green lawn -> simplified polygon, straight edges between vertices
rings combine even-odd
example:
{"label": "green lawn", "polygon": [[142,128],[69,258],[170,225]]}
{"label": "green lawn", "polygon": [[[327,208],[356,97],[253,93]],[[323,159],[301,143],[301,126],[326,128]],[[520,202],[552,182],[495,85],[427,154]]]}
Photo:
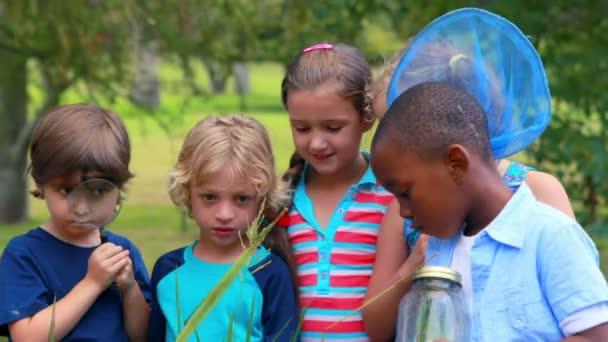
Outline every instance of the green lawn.
{"label": "green lawn", "polygon": [[[166,192],[167,176],[177,156],[183,136],[192,125],[206,115],[240,112],[241,99],[230,92],[226,95],[193,97],[186,95],[188,90],[183,88],[179,71],[173,65],[164,65],[162,69],[162,106],[156,113],[145,112],[133,106],[124,99],[119,98],[113,105],[106,105],[121,114],[128,127],[132,141],[132,170],[136,176],[130,184],[125,204],[121,213],[110,229],[131,239],[140,248],[149,269],[161,254],[190,242],[197,236],[197,229],[187,219],[184,227],[179,211],[174,208]],[[278,65],[260,64],[252,68],[252,94],[246,97],[247,111],[267,127],[275,150],[278,172],[285,170],[293,148],[288,121],[280,101],[280,83],[283,70]],[[47,214],[44,202],[31,198],[31,219],[25,223],[0,227],[0,251],[2,251],[10,238],[22,233],[46,220]],[[73,90],[63,98],[65,103],[90,101],[85,92]],[[601,250],[603,272],[608,275],[608,240],[596,240]],[[205,85],[206,79],[202,70],[197,66],[201,85]],[[34,87],[31,91],[31,98],[35,101],[41,97]],[[364,138],[365,145],[369,145],[371,134]]]}

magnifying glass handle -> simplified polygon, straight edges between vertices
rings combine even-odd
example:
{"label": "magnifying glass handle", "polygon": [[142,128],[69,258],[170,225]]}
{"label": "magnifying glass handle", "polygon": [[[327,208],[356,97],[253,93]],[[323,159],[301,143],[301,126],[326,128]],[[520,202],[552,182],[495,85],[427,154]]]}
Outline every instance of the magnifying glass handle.
{"label": "magnifying glass handle", "polygon": [[100,225],[99,230],[101,241],[102,244],[108,242],[107,236],[106,235],[105,230],[103,225]]}

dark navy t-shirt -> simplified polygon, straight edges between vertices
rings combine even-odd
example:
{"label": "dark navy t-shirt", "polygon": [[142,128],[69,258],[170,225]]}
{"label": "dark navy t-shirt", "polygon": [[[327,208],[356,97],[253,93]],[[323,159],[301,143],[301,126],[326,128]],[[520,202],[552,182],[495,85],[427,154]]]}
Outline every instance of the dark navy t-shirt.
{"label": "dark navy t-shirt", "polygon": [[[6,331],[7,324],[33,315],[51,305],[55,297],[58,302],[79,282],[86,276],[89,257],[96,247],[81,247],[66,243],[40,228],[35,228],[27,233],[14,238],[9,242],[0,259],[0,330]],[[123,322],[123,311],[119,290],[114,283],[101,294],[69,334],[62,341],[127,341],[128,337]],[[129,250],[135,277],[145,298],[149,303],[150,295],[150,282],[148,273],[139,251],[128,239],[107,231],[108,241]]]}

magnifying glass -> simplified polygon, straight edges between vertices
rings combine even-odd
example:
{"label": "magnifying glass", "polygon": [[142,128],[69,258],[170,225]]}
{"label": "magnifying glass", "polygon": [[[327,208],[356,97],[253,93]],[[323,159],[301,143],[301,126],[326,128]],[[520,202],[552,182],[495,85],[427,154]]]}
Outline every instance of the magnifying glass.
{"label": "magnifying glass", "polygon": [[98,229],[100,233],[102,243],[107,242],[104,230],[106,224],[110,224],[116,217],[120,211],[122,203],[120,193],[120,189],[113,183],[107,180],[98,178],[94,178],[85,181],[77,185],[68,195],[68,211],[71,220],[82,227],[89,229]]}

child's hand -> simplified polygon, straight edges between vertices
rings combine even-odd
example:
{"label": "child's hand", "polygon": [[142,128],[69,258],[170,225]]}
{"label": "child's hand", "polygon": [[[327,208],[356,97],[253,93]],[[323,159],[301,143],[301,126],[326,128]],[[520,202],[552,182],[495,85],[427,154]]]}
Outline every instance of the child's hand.
{"label": "child's hand", "polygon": [[114,280],[119,271],[128,263],[130,263],[129,251],[112,243],[103,243],[89,256],[87,273],[84,279],[89,281],[96,286],[102,291],[106,289]]}
{"label": "child's hand", "polygon": [[407,260],[412,259],[412,262],[418,267],[423,265],[426,257],[429,235],[424,234],[420,234],[413,251],[409,256]]}
{"label": "child's hand", "polygon": [[411,278],[416,270],[424,264],[425,260],[428,243],[429,236],[425,234],[421,234],[419,237],[413,250],[399,269],[398,272],[400,279]]}
{"label": "child's hand", "polygon": [[124,293],[130,289],[132,289],[134,285],[138,285],[134,277],[133,269],[132,264],[130,257],[128,257],[128,262],[119,270],[115,280],[118,287],[120,291]]}

